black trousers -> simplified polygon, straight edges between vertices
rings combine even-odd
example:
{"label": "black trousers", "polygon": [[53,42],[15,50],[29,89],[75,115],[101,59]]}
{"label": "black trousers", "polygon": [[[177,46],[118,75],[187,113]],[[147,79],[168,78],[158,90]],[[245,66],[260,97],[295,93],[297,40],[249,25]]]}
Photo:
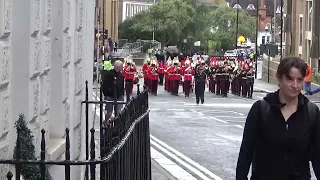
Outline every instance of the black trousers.
{"label": "black trousers", "polygon": [[179,85],[180,81],[178,80],[173,80],[172,94],[174,95],[178,95],[179,87]]}
{"label": "black trousers", "polygon": [[150,80],[151,86],[151,92],[153,95],[157,95],[158,84],[158,80]]}
{"label": "black trousers", "polygon": [[204,96],[205,86],[205,82],[197,82],[195,85],[196,102],[198,105],[200,100],[201,100],[202,105],[204,102]]}
{"label": "black trousers", "polygon": [[132,94],[133,86],[133,80],[131,79],[126,79],[125,82],[125,87],[126,93],[127,95],[131,95]]}
{"label": "black trousers", "polygon": [[247,80],[247,92],[248,98],[252,98],[253,90],[254,82],[254,78],[252,77],[248,77]]}
{"label": "black trousers", "polygon": [[159,85],[163,85],[164,79],[164,74],[159,74]]}
{"label": "black trousers", "polygon": [[183,83],[184,87],[185,96],[188,97],[189,97],[190,92],[191,88],[191,81],[184,81],[184,85]]}
{"label": "black trousers", "polygon": [[242,83],[242,96],[245,97],[247,96],[247,78],[246,77],[242,77],[242,81],[241,79]]}

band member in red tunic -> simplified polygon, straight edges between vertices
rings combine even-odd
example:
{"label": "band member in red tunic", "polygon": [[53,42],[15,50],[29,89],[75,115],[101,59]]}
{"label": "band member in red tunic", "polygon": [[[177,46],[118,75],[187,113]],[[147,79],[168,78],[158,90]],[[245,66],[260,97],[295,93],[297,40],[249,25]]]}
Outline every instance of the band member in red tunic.
{"label": "band member in red tunic", "polygon": [[133,61],[131,56],[130,56],[125,59],[125,64],[123,73],[125,80],[125,90],[127,95],[131,95],[132,94],[133,86],[133,82],[137,73],[137,69]]}
{"label": "band member in red tunic", "polygon": [[148,57],[146,57],[145,62],[143,65],[142,70],[144,78],[144,86],[148,87],[149,78],[148,77],[148,69],[150,65],[150,58]]}
{"label": "band member in red tunic", "polygon": [[164,63],[162,61],[158,61],[158,66],[159,64],[158,68],[159,80],[159,85],[163,86],[161,85],[163,85],[164,77]]}
{"label": "band member in red tunic", "polygon": [[159,79],[158,72],[158,63],[154,58],[151,62],[151,64],[149,68],[148,69],[149,79],[150,85],[149,83],[150,87],[149,85],[150,89],[150,92],[151,94],[156,96],[157,95],[158,83],[159,82],[158,79]]}
{"label": "band member in red tunic", "polygon": [[171,90],[172,95],[176,95],[177,97],[179,89],[179,85],[181,78],[179,63],[179,62],[178,58],[175,58],[173,62],[173,66],[169,68],[170,77],[169,78],[170,82]]}
{"label": "band member in red tunic", "polygon": [[168,71],[172,64],[172,61],[170,57],[169,57],[167,61],[165,67],[164,65],[164,69],[165,75],[164,73],[165,79],[165,85],[164,89],[169,92],[170,92],[170,78],[169,80],[170,75],[169,71]]}
{"label": "band member in red tunic", "polygon": [[183,72],[184,82],[183,84],[184,86],[185,97],[189,97],[190,92],[192,85],[193,78],[194,72],[193,68],[192,68],[189,60],[186,60],[185,63],[186,67],[185,67]]}

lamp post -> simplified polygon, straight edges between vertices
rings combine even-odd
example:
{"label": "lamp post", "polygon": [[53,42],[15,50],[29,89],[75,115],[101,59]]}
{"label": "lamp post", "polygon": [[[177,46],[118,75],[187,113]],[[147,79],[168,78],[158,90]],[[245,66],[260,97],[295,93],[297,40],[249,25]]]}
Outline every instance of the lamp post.
{"label": "lamp post", "polygon": [[281,22],[280,29],[280,51],[281,49],[280,54],[280,60],[282,60],[283,56],[283,0],[281,0],[281,5],[280,3],[281,8],[280,17]]}
{"label": "lamp post", "polygon": [[[152,49],[154,49],[155,33],[155,26],[154,28],[155,25],[153,25],[152,38]],[[155,4],[155,0],[153,0],[153,6]],[[155,18],[154,20],[154,24],[155,24]]]}
{"label": "lamp post", "polygon": [[258,41],[259,25],[259,17],[260,19],[259,12],[259,0],[257,0],[257,4],[256,15],[256,35],[255,39],[256,37],[255,42],[256,40],[255,45],[255,52],[256,50],[255,55],[255,77],[257,80],[257,68],[258,52]]}
{"label": "lamp post", "polygon": [[102,35],[103,40],[102,38],[103,42],[101,43],[103,43],[102,50],[103,48],[102,54],[103,52],[102,58],[103,56],[102,61],[106,60],[105,59],[105,35],[106,37],[105,30],[105,0],[103,0],[103,5],[102,10],[103,10],[102,14],[103,18],[102,16],[103,24],[103,28],[102,26],[103,32],[103,37]]}
{"label": "lamp post", "polygon": [[186,47],[187,43],[187,39],[185,39],[183,40],[184,48],[184,55],[188,54],[187,53],[187,48],[186,50],[187,45]]}
{"label": "lamp post", "polygon": [[237,43],[238,41],[238,36],[239,32],[238,34],[239,22],[239,9],[240,3],[239,5],[239,0],[237,0],[236,13],[236,36],[235,41],[236,49],[238,49]]}

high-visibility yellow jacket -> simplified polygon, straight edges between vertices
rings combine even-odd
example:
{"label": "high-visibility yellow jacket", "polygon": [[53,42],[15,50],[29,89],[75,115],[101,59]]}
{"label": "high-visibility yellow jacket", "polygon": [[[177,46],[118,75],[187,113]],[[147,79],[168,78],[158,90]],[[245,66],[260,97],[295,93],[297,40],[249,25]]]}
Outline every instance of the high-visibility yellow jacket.
{"label": "high-visibility yellow jacket", "polygon": [[113,67],[110,61],[106,60],[105,60],[103,64],[104,68],[104,70],[112,70],[113,68]]}

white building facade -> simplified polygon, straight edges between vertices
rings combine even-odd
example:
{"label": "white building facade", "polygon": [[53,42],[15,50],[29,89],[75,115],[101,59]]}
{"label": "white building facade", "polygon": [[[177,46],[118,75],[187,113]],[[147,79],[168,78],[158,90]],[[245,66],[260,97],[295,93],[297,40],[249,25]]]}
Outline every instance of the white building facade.
{"label": "white building facade", "polygon": [[258,34],[258,46],[260,47],[261,44],[266,44],[272,41],[272,35],[270,31],[259,31]]}
{"label": "white building facade", "polygon": [[142,2],[128,1],[124,1],[123,4],[122,21],[123,21],[133,16],[137,13],[147,10],[151,5],[153,5],[152,3]]}
{"label": "white building facade", "polygon": [[[84,159],[85,119],[81,117],[83,113],[80,103],[85,98],[85,81],[88,80],[89,91],[92,95],[92,74],[94,35],[94,1],[90,0],[0,0],[0,127],[0,159],[12,158],[16,139],[16,131],[14,124],[20,114],[25,114],[29,128],[33,131],[35,138],[34,144],[36,148],[36,154],[40,155],[41,128],[46,130],[46,139],[47,151],[46,160],[63,160],[65,148],[65,129],[70,128],[71,148],[71,159]],[[53,179],[64,179],[64,167],[48,166]],[[3,175],[10,170],[14,171],[13,166],[5,165],[0,165],[0,180],[5,179]],[[83,174],[80,167],[72,168],[72,179],[80,179]]]}

